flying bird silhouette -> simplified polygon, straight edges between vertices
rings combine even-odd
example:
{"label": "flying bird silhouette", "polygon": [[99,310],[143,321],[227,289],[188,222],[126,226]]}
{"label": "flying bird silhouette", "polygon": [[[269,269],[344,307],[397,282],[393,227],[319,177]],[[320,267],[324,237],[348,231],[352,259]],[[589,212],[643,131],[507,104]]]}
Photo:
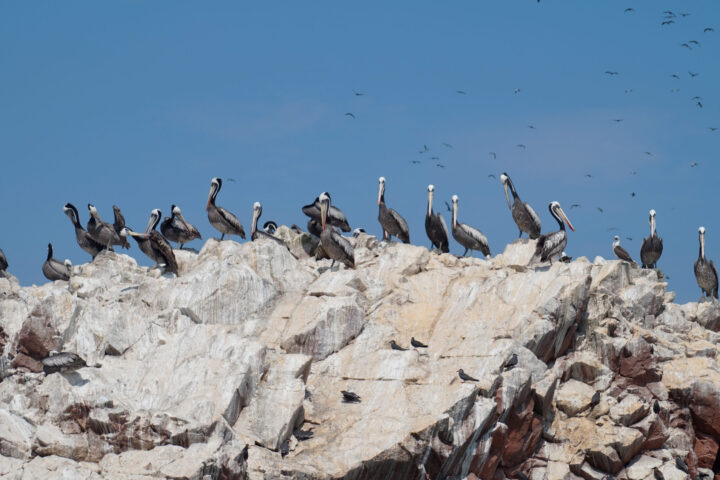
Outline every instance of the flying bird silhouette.
{"label": "flying bird silhouette", "polygon": [[464,95],[466,94],[466,92],[462,90],[456,90],[456,93]]}
{"label": "flying bird silhouette", "polygon": [[684,43],[680,44],[680,46],[688,48],[690,50],[692,50],[692,47],[687,43]]}
{"label": "flying bird silhouette", "polygon": [[718,127],[709,127],[707,128],[711,131],[713,131],[713,132],[718,130]]}
{"label": "flying bird silhouette", "polygon": [[686,17],[692,14],[688,13],[685,13],[681,12],[680,14],[682,17]]}
{"label": "flying bird silhouette", "polygon": [[489,155],[493,157],[493,159],[496,159],[497,158],[497,154],[494,152],[489,152]]}
{"label": "flying bird silhouette", "polygon": [[666,20],[661,23],[661,26],[673,24],[675,22],[672,20]]}
{"label": "flying bird silhouette", "polygon": [[345,116],[348,116],[354,119],[356,118],[354,114],[350,112],[345,113]]}
{"label": "flying bird silhouette", "polygon": [[632,8],[626,8],[624,11],[624,13],[627,13],[634,12],[634,9]]}
{"label": "flying bird silhouette", "polygon": [[526,146],[523,144],[518,144],[515,146],[523,149],[526,149]]}
{"label": "flying bird silhouette", "polygon": [[436,166],[441,168],[445,168],[445,165],[438,163],[437,162]]}
{"label": "flying bird silhouette", "polygon": [[521,89],[519,88],[517,88],[513,90],[513,93],[516,94],[520,93]]}
{"label": "flying bird silhouette", "polygon": [[536,129],[537,128],[533,125],[528,125],[528,128],[532,129]]}
{"label": "flying bird silhouette", "polygon": [[570,209],[577,208],[578,208],[582,205],[575,203],[570,206]]}
{"label": "flying bird silhouette", "polygon": [[619,123],[623,121],[623,119],[613,119],[612,121]]}
{"label": "flying bird silhouette", "polygon": [[616,71],[605,71],[605,73],[612,76],[617,75],[620,73]]}
{"label": "flying bird silhouette", "polygon": [[419,164],[422,163],[418,160],[411,160],[410,162],[413,164]]}
{"label": "flying bird silhouette", "polygon": [[488,178],[491,178],[496,179],[496,176],[494,174],[490,174],[489,173]]}
{"label": "flying bird silhouette", "polygon": [[585,174],[584,176],[588,178],[591,178],[594,177],[590,174]]}
{"label": "flying bird silhouette", "polygon": [[628,236],[624,237],[629,241],[633,241],[633,238]]}
{"label": "flying bird silhouette", "polygon": [[601,213],[605,212],[604,211],[601,207],[596,207],[597,210]]}
{"label": "flying bird silhouette", "polygon": [[626,88],[625,93],[632,93],[633,91],[633,89],[627,89]]}
{"label": "flying bird silhouette", "polygon": [[448,211],[448,212],[452,212],[452,210],[448,202],[446,201],[444,202],[446,207]]}
{"label": "flying bird silhouette", "polygon": [[701,46],[699,42],[700,41],[695,40],[692,40],[688,41],[688,43],[693,44],[699,47],[700,46]]}
{"label": "flying bird silhouette", "polygon": [[437,156],[432,156],[431,159],[435,160],[439,160],[441,158]]}
{"label": "flying bird silhouette", "polygon": [[694,162],[690,164],[690,166],[691,168],[696,166],[699,164],[696,162]]}
{"label": "flying bird silhouette", "polygon": [[699,75],[699,73],[694,73],[690,71],[688,71],[689,74],[691,78],[693,78]]}
{"label": "flying bird silhouette", "polygon": [[364,93],[356,91],[357,90],[353,89],[353,94],[354,92],[355,96],[361,96],[365,95]]}
{"label": "flying bird silhouette", "polygon": [[697,96],[693,97],[692,96],[691,100],[701,100],[701,97]]}
{"label": "flying bird silhouette", "polygon": [[703,105],[699,100],[696,105],[698,106],[696,107],[703,108]]}
{"label": "flying bird silhouette", "polygon": [[636,197],[636,193],[635,192],[631,192],[631,197],[634,197],[632,198]]}
{"label": "flying bird silhouette", "polygon": [[653,156],[653,154],[651,152],[647,151],[643,152],[643,153],[649,156]]}
{"label": "flying bird silhouette", "polygon": [[680,78],[677,74],[673,74],[669,76],[671,76],[671,77],[676,79],[680,79]]}
{"label": "flying bird silhouette", "polygon": [[442,145],[448,148],[452,148],[454,147],[450,144],[445,142],[442,142]]}
{"label": "flying bird silhouette", "polygon": [[710,32],[714,32],[714,29],[710,27],[705,27],[707,28],[704,28],[703,32],[705,33]]}

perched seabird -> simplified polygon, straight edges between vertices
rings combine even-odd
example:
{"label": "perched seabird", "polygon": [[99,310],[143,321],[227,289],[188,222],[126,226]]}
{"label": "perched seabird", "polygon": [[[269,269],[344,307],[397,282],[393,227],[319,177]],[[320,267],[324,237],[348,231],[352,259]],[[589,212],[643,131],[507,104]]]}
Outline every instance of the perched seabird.
{"label": "perched seabird", "polygon": [[679,456],[678,455],[675,459],[675,463],[677,468],[684,472],[684,473],[689,474],[689,469],[687,464],[683,458]]}
{"label": "perched seabird", "polygon": [[508,371],[514,368],[518,363],[518,358],[517,354],[513,353],[511,357],[503,364],[502,369],[504,371]]}
{"label": "perched seabird", "polygon": [[8,265],[7,258],[1,248],[0,251],[0,272],[4,272],[8,269]]}
{"label": "perched seabird", "polygon": [[712,260],[708,261],[705,257],[705,229],[702,225],[699,229],[699,254],[698,259],[694,265],[694,271],[697,282],[704,296],[713,297],[718,298],[718,274],[715,266]]}
{"label": "perched seabird", "polygon": [[274,241],[284,246],[286,246],[284,242],[280,239],[276,237],[271,234],[261,230],[258,230],[257,223],[259,219],[262,214],[262,207],[260,202],[255,202],[253,206],[253,216],[251,226],[251,240],[254,241],[259,238],[266,238]]}
{"label": "perched seabird", "polygon": [[235,215],[222,207],[216,206],[216,197],[222,186],[222,180],[216,177],[211,180],[211,187],[206,207],[209,221],[214,228],[221,232],[221,242],[224,238],[225,234],[232,235],[237,235],[244,239],[246,238],[243,226]]}
{"label": "perched seabird", "polygon": [[654,479],[657,480],[665,480],[664,474],[662,473],[658,467],[654,467],[653,470]]}
{"label": "perched seabird", "polygon": [[309,233],[319,238],[322,233],[322,227],[320,219],[316,220],[311,218],[312,219],[308,220],[307,227]]}
{"label": "perched seabird", "polygon": [[393,209],[387,207],[384,198],[386,179],[380,176],[379,181],[378,203],[379,209],[378,219],[383,231],[383,239],[389,241],[395,236],[400,239],[403,243],[410,243],[409,228],[407,223],[404,218]]}
{"label": "perched seabird", "polygon": [[158,209],[154,209],[151,214],[145,234],[135,232],[126,227],[122,232],[123,236],[131,235],[136,241],[139,247],[149,258],[155,262],[154,268],[161,264],[165,264],[165,271],[178,274],[178,265],[171,246],[167,240],[155,229],[161,218],[161,211]]}
{"label": "perched seabird", "polygon": [[357,238],[362,233],[366,233],[365,229],[363,228],[355,228],[352,233],[353,237]]}
{"label": "perched seabird", "polygon": [[263,224],[263,231],[266,233],[270,234],[274,234],[278,227],[277,223],[275,221],[269,220]]}
{"label": "perched seabird", "polygon": [[76,207],[70,203],[66,203],[63,209],[64,212],[72,222],[75,229],[77,244],[94,258],[98,253],[106,248],[106,246],[96,241],[92,237],[81,225],[79,219],[78,211]]}
{"label": "perched seabird", "polygon": [[[331,205],[330,210],[327,212],[326,223],[331,226],[339,227],[342,231],[347,232],[351,231],[348,221],[342,211]],[[320,197],[316,197],[313,203],[302,207],[303,213],[315,221],[319,224],[321,222],[320,205]],[[330,198],[330,194],[327,192],[323,192],[320,196],[324,195]]]}
{"label": "perched seabird", "polygon": [[559,261],[560,261],[564,263],[570,263],[572,259],[572,257],[567,256],[565,252],[563,251],[559,259]]}
{"label": "perched seabird", "polygon": [[620,239],[618,235],[615,234],[613,244],[613,251],[617,258],[624,261],[634,264],[636,263],[632,259],[629,254],[620,244]]}
{"label": "perched seabird", "polygon": [[427,188],[428,192],[428,203],[425,224],[426,233],[431,242],[430,250],[432,251],[434,247],[440,249],[441,252],[445,253],[449,253],[449,236],[447,227],[441,213],[434,214],[432,206],[434,191],[434,187],[431,183]]}
{"label": "perched seabird", "polygon": [[655,221],[656,212],[653,208],[649,213],[649,222],[651,230],[650,237],[644,238],[641,245],[641,250],[640,254],[642,263],[642,268],[655,268],[656,264],[662,253],[663,247],[663,240],[657,235]]}
{"label": "perched seabird", "polygon": [[452,195],[452,231],[454,239],[465,248],[464,257],[470,249],[471,255],[473,250],[480,250],[486,258],[490,258],[490,251],[487,239],[482,232],[475,228],[463,223],[457,222],[458,200],[458,195]]}
{"label": "perched seabird", "polygon": [[[512,216],[520,231],[519,237],[521,237],[523,232],[527,233],[531,239],[536,239],[540,237],[541,227],[541,222],[537,214],[528,203],[523,202],[519,197],[516,191],[513,183],[507,173],[502,173],[501,180],[505,193],[507,202],[512,214]],[[511,204],[508,192],[508,188],[513,196],[513,203]]]}
{"label": "perched seabird", "polygon": [[298,441],[302,441],[307,440],[313,437],[314,433],[312,428],[306,430],[298,429],[293,432],[293,434]]}
{"label": "perched seabird", "polygon": [[115,230],[113,225],[105,222],[101,219],[95,206],[91,204],[88,204],[88,209],[91,217],[87,225],[88,232],[94,240],[103,245],[110,250],[112,245],[118,245],[128,249],[130,246],[126,239],[121,238],[119,234]]}
{"label": "perched seabird", "polygon": [[593,395],[590,402],[590,407],[591,409],[597,405],[598,404],[599,404],[601,397],[600,391],[596,391]]}
{"label": "perched seabird", "polygon": [[63,372],[72,371],[87,366],[85,360],[75,353],[71,352],[62,352],[58,353],[51,353],[49,356],[42,360],[43,368],[43,372],[47,375],[58,372]]}
{"label": "perched seabird", "polygon": [[323,193],[319,196],[321,215],[322,232],[320,236],[320,242],[324,251],[333,261],[330,268],[334,265],[335,261],[340,261],[350,268],[355,268],[354,259],[354,249],[350,243],[338,232],[332,227],[327,224],[327,213],[330,208],[330,196]]}
{"label": "perched seabird", "polygon": [[171,217],[166,217],[160,225],[161,232],[169,241],[178,243],[181,250],[184,244],[196,239],[202,238],[197,228],[190,224],[185,220],[179,207],[175,205],[171,205]]}
{"label": "perched seabird", "polygon": [[411,345],[416,348],[426,348],[429,346],[417,340],[413,337],[411,337]]}
{"label": "perched seabird", "polygon": [[403,351],[407,351],[408,349],[400,346],[393,340],[391,340],[390,345],[393,350]]}
{"label": "perched seabird", "polygon": [[656,399],[653,404],[653,411],[656,415],[657,414],[660,412],[660,408],[659,401]]}
{"label": "perched seabird", "polygon": [[[113,227],[118,236],[122,230],[126,226],[124,217],[120,209],[117,205],[113,205],[114,219]],[[129,249],[130,247],[129,243],[128,243],[127,239],[123,239],[124,241],[121,247]]]}
{"label": "perched seabird", "polygon": [[565,229],[565,222],[573,232],[574,228],[557,201],[553,201],[549,205],[550,212],[559,224],[560,230],[542,235],[538,238],[534,255],[531,263],[538,260],[541,262],[552,261],[552,257],[559,256],[563,251],[567,243],[567,235]]}
{"label": "perched seabird", "polygon": [[343,402],[346,403],[360,403],[361,401],[361,397],[355,393],[350,391],[346,391],[344,389],[341,393],[343,397]]}
{"label": "perched seabird", "polygon": [[462,381],[472,381],[476,382],[479,380],[466,374],[463,370],[464,369],[459,369],[457,372]]}
{"label": "perched seabird", "polygon": [[48,245],[48,251],[47,258],[42,267],[42,272],[47,279],[51,281],[62,280],[67,281],[70,279],[72,266],[69,260],[65,260],[65,262],[61,262],[53,258],[53,248],[51,242]]}

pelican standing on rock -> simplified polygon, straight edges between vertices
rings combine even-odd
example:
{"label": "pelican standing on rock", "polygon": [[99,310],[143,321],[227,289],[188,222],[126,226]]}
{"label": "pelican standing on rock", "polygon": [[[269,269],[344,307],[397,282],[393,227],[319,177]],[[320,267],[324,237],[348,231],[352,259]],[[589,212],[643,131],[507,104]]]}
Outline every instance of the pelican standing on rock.
{"label": "pelican standing on rock", "polygon": [[0,250],[0,272],[6,272],[8,265],[7,258],[1,248]]}
{"label": "pelican standing on rock", "polygon": [[262,206],[259,202],[255,202],[253,206],[253,217],[251,227],[251,240],[254,241],[259,238],[267,238],[272,240],[284,246],[286,244],[280,239],[267,232],[257,229],[257,223],[259,219],[262,214]]}
{"label": "pelican standing on rock", "polygon": [[431,183],[427,188],[428,192],[428,204],[425,222],[425,228],[428,237],[431,241],[430,251],[435,247],[439,249],[444,253],[449,253],[449,236],[447,226],[441,214],[440,213],[434,214],[432,207],[434,191],[434,187]]}
{"label": "pelican standing on rock", "polygon": [[[345,232],[350,232],[351,229],[347,220],[343,212],[339,209],[331,205],[327,213],[327,224],[338,227]],[[313,203],[302,207],[303,213],[312,219],[318,226],[321,222],[320,201],[320,197],[316,197]],[[324,195],[331,199],[329,192],[323,192],[320,196]],[[310,232],[310,222],[308,222],[308,228]]]}
{"label": "pelican standing on rock", "polygon": [[699,229],[699,256],[694,265],[694,271],[697,282],[702,291],[704,296],[718,298],[718,274],[713,261],[707,261],[705,257],[705,229],[702,225]]}
{"label": "pelican standing on rock", "polygon": [[552,264],[552,257],[561,255],[567,244],[567,235],[565,229],[565,222],[573,232],[574,228],[561,207],[558,201],[554,201],[549,204],[549,211],[559,224],[560,230],[542,235],[538,238],[534,255],[531,262],[538,260],[541,262],[550,261]]}
{"label": "pelican standing on rock", "polygon": [[635,264],[628,252],[620,245],[620,239],[618,235],[615,234],[613,244],[613,251],[617,258],[630,263]]}
{"label": "pelican standing on rock", "polygon": [[330,268],[334,265],[335,261],[340,261],[350,268],[355,268],[354,259],[354,250],[351,244],[338,232],[331,226],[327,225],[326,219],[327,213],[330,209],[330,196],[323,193],[318,197],[320,206],[322,230],[320,237],[320,241],[324,251],[333,261]]}
{"label": "pelican standing on rock", "polygon": [[63,209],[64,212],[72,222],[75,229],[77,244],[94,258],[100,251],[105,249],[106,247],[95,240],[92,237],[82,226],[79,221],[78,209],[72,203],[66,203]]}
{"label": "pelican standing on rock", "polygon": [[642,263],[642,268],[655,268],[656,264],[662,253],[663,247],[663,240],[657,235],[655,221],[656,212],[652,208],[649,213],[649,222],[651,229],[651,233],[649,238],[644,238],[642,242],[640,255]]}
{"label": "pelican standing on rock", "polygon": [[197,229],[185,220],[179,207],[175,205],[171,205],[171,217],[166,217],[160,226],[162,234],[170,241],[178,243],[181,250],[184,244],[196,239],[202,238],[201,235]]}
{"label": "pelican standing on rock", "polygon": [[119,234],[115,232],[114,226],[105,222],[101,219],[95,206],[91,204],[88,204],[88,208],[91,218],[88,224],[88,231],[94,240],[105,246],[108,250],[113,245],[121,245],[126,248],[129,248],[129,244],[126,239],[121,238]]}
{"label": "pelican standing on rock", "polygon": [[410,244],[409,228],[407,223],[404,218],[393,209],[386,207],[384,196],[386,179],[383,177],[379,177],[379,188],[378,199],[379,213],[378,218],[383,230],[383,239],[389,241],[395,236],[400,239],[403,243]]}
{"label": "pelican standing on rock", "polygon": [[[512,214],[512,216],[520,231],[519,238],[521,237],[523,232],[527,233],[531,239],[536,239],[540,237],[541,227],[541,222],[537,214],[530,205],[522,201],[519,197],[512,181],[506,173],[501,174],[501,181],[503,185],[507,202]],[[511,204],[508,192],[508,187],[513,195],[513,203]]]}
{"label": "pelican standing on rock", "polygon": [[48,253],[47,258],[42,267],[42,272],[47,279],[51,281],[61,280],[68,281],[70,278],[72,265],[68,259],[64,263],[53,258],[53,249],[52,244],[48,244]]}
{"label": "pelican standing on rock", "polygon": [[452,195],[452,231],[454,239],[465,248],[464,257],[470,249],[471,255],[473,250],[480,250],[486,258],[490,258],[490,250],[487,239],[480,231],[466,224],[457,222],[458,200],[458,195]]}
{"label": "pelican standing on rock", "polygon": [[[113,227],[118,236],[122,230],[126,226],[124,217],[120,209],[117,205],[113,205],[114,219]],[[129,243],[126,238],[123,238],[124,242],[122,245],[125,248],[129,249],[130,247]]]}
{"label": "pelican standing on rock", "polygon": [[216,197],[222,186],[222,180],[216,177],[211,180],[211,187],[206,208],[209,220],[212,226],[221,232],[221,242],[224,238],[225,234],[232,235],[237,235],[245,240],[246,236],[242,225],[236,216],[222,207],[216,206]]}
{"label": "pelican standing on rock", "polygon": [[155,268],[161,264],[165,264],[165,272],[178,274],[178,265],[172,248],[169,243],[156,229],[162,215],[160,209],[155,209],[151,211],[150,217],[145,234],[135,232],[126,227],[122,230],[122,237],[129,235],[136,239],[139,247],[149,258],[155,262]]}

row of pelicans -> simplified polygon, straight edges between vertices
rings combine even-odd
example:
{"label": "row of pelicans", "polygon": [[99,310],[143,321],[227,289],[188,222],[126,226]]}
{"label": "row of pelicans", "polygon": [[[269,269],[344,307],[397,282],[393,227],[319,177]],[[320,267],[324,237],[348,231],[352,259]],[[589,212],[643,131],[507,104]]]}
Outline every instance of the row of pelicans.
{"label": "row of pelicans", "polygon": [[[141,250],[158,265],[163,264],[166,272],[178,274],[178,265],[170,241],[178,243],[181,250],[185,243],[201,238],[199,231],[185,220],[179,207],[172,205],[171,214],[160,223],[163,213],[158,209],[153,209],[144,233],[135,232],[128,227],[119,208],[114,205],[114,224],[103,222],[93,204],[88,205],[90,217],[85,230],[80,223],[78,209],[68,202],[63,209],[73,224],[78,244],[94,258],[100,251],[117,246],[130,249],[128,236],[134,238]],[[531,262],[552,262],[552,258],[566,259],[564,252],[567,242],[566,225],[575,230],[558,201],[549,203],[549,211],[558,223],[559,230],[541,235],[541,223],[538,215],[529,204],[521,200],[512,181],[504,172],[500,177],[512,216],[519,229],[519,238],[524,233],[536,241],[536,248]],[[353,246],[337,229],[349,233],[351,227],[342,211],[331,204],[331,195],[324,191],[310,204],[302,207],[303,213],[310,217],[307,226],[309,233],[320,238],[320,243],[326,256],[351,268],[355,267]],[[246,238],[243,226],[234,214],[215,203],[222,184],[222,179],[212,178],[206,208],[210,224],[221,233],[221,240],[227,235],[236,235]],[[386,178],[379,177],[378,204],[378,219],[383,231],[383,240],[388,241],[395,237],[405,243],[410,243],[409,225],[398,212],[385,204]],[[455,194],[452,198],[452,237],[465,248],[464,256],[478,250],[489,259],[490,249],[487,239],[480,230],[458,221],[458,198]],[[449,231],[441,214],[433,211],[434,186],[429,184],[425,229],[431,243],[430,248],[449,253]],[[699,227],[700,256],[695,263],[695,276],[704,295],[718,297],[718,276],[714,263],[705,259],[705,228]],[[640,254],[643,268],[655,268],[663,249],[663,240],[657,235],[654,210],[649,211],[650,236],[643,239]],[[49,243],[47,259],[43,266],[43,272],[49,280],[68,280],[71,272],[70,261],[61,262],[53,258],[53,248]],[[257,201],[253,207],[251,239],[267,238],[285,245],[283,241],[273,235],[276,225],[273,221],[266,222],[262,231],[256,227],[262,212],[262,205]],[[627,251],[620,246],[619,236],[614,236],[613,251],[619,259],[635,264]],[[0,249],[0,271],[7,269],[7,260]],[[156,230],[159,223],[162,234]],[[301,231],[296,225],[293,230]]]}

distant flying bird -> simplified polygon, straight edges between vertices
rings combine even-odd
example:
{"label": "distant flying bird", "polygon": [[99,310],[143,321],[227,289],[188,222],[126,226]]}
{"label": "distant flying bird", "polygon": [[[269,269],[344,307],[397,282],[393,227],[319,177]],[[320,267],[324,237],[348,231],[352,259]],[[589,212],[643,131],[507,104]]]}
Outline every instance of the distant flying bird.
{"label": "distant flying bird", "polygon": [[491,178],[496,179],[496,176],[494,174],[490,174],[489,173],[488,178]]}
{"label": "distant flying bird", "polygon": [[714,32],[714,29],[710,27],[706,27],[703,31],[705,33],[710,32]]}
{"label": "distant flying bird", "polygon": [[611,121],[617,122],[615,123],[619,123],[623,121],[623,119],[614,119]]}
{"label": "distant flying bird", "polygon": [[532,129],[536,129],[536,127],[532,125],[528,125],[528,128]]}
{"label": "distant flying bird", "polygon": [[680,89],[673,89],[672,88],[671,93],[676,93],[680,91]]}
{"label": "distant flying bird", "polygon": [[634,9],[632,8],[626,8],[624,11],[624,13],[627,13],[634,12]]}
{"label": "distant flying bird", "polygon": [[354,92],[355,96],[361,96],[365,95],[364,93],[356,91],[357,90],[353,89],[353,94]]}
{"label": "distant flying bird", "polygon": [[625,237],[628,241],[632,241],[634,239],[631,237],[627,236]]}
{"label": "distant flying bird", "polygon": [[592,175],[590,174],[585,174],[584,176],[588,178],[592,178]]}
{"label": "distant flying bird", "polygon": [[445,142],[442,142],[442,145],[448,148],[452,148],[454,147],[450,144]]}
{"label": "distant flying bird", "polygon": [[691,169],[692,168],[698,165],[698,163],[696,162],[694,162],[690,164]]}
{"label": "distant flying bird", "polygon": [[437,162],[436,166],[441,168],[445,168],[445,165],[438,163]]}
{"label": "distant flying bird", "polygon": [[636,197],[636,193],[635,192],[631,192],[631,197]]}
{"label": "distant flying bird", "polygon": [[675,22],[672,20],[666,20],[661,23],[661,26],[673,24]]}
{"label": "distant flying bird", "polygon": [[422,163],[418,160],[411,160],[410,163],[415,164],[419,164]]}
{"label": "distant flying bird", "polygon": [[343,115],[348,116],[354,119],[356,118],[354,114],[350,112],[348,112]]}
{"label": "distant flying bird", "polygon": [[696,107],[703,108],[703,105],[699,100],[696,105],[698,106]]}
{"label": "distant flying bird", "polygon": [[671,77],[676,79],[680,79],[680,77],[676,74],[672,74]]}
{"label": "distant flying bird", "polygon": [[596,207],[597,210],[601,213],[605,212],[604,211],[601,207]]}
{"label": "distant flying bird", "polygon": [[684,43],[680,44],[680,46],[688,48],[690,50],[692,50],[692,47],[687,43]]}
{"label": "distant flying bird", "polygon": [[713,131],[713,132],[718,130],[718,127],[709,127],[707,128],[711,131]]}
{"label": "distant flying bird", "polygon": [[636,171],[632,171],[631,174],[632,175],[637,175],[637,172]]}
{"label": "distant flying bird", "polygon": [[466,92],[462,90],[456,90],[456,93],[464,95],[466,94]]}
{"label": "distant flying bird", "polygon": [[582,205],[575,203],[570,206],[570,209],[577,208],[578,208]]}
{"label": "distant flying bird", "polygon": [[701,100],[701,97],[697,96],[693,97],[692,96],[691,100]]}
{"label": "distant flying bird", "polygon": [[452,209],[450,205],[446,200],[445,203],[444,201],[446,207],[448,211],[448,212],[452,212]]}
{"label": "distant flying bird", "polygon": [[651,152],[647,151],[646,151],[643,153],[649,156],[653,156],[653,154]]}
{"label": "distant flying bird", "polygon": [[235,182],[238,181],[234,178],[227,178],[226,180],[230,182]]}
{"label": "distant flying bird", "polygon": [[688,13],[685,13],[681,12],[680,14],[682,17],[686,17],[692,14]]}
{"label": "distant flying bird", "polygon": [[673,12],[668,10],[669,11],[664,11],[663,13],[667,16],[674,17],[676,16]]}
{"label": "distant flying bird", "polygon": [[425,152],[429,151],[429,149],[425,143],[423,146],[423,152]]}
{"label": "distant flying bird", "polygon": [[633,89],[627,89],[626,88],[625,93],[632,93],[633,91]]}
{"label": "distant flying bird", "polygon": [[690,71],[688,71],[688,72],[692,79],[693,78],[699,75],[699,73],[694,73]]}
{"label": "distant flying bird", "polygon": [[441,158],[437,156],[432,156],[431,159],[434,160],[438,160]]}
{"label": "distant flying bird", "polygon": [[526,149],[526,146],[523,144],[518,144],[515,146],[521,148]]}
{"label": "distant flying bird", "polygon": [[489,152],[489,155],[493,157],[493,159],[496,159],[497,158],[497,154],[494,152]]}
{"label": "distant flying bird", "polygon": [[522,90],[518,88],[514,89],[513,92],[515,94],[517,94]]}
{"label": "distant flying bird", "polygon": [[695,40],[692,40],[688,41],[688,43],[693,44],[699,47],[700,46],[701,46],[699,42],[700,41]]}
{"label": "distant flying bird", "polygon": [[605,73],[612,76],[617,75],[620,73],[616,71],[605,71]]}

